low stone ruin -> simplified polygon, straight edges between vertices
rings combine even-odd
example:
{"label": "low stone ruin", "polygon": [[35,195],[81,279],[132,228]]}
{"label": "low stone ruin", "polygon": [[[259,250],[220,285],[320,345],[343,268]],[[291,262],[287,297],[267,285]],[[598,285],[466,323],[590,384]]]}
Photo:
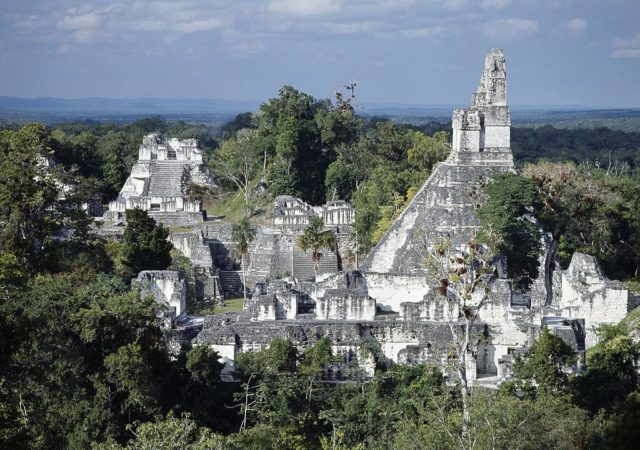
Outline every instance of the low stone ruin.
{"label": "low stone ruin", "polygon": [[104,217],[110,220],[124,219],[126,209],[141,208],[157,221],[170,225],[179,225],[197,223],[206,218],[200,201],[190,199],[188,195],[189,184],[193,184],[214,188],[215,184],[203,160],[203,152],[198,148],[196,139],[163,139],[156,133],[145,136],[139,150],[138,160],[121,190],[117,199],[109,203],[109,208]]}
{"label": "low stone ruin", "polygon": [[184,277],[177,271],[163,270],[151,270],[140,272],[134,282],[140,290],[141,298],[151,294],[156,301],[164,307],[162,313],[164,318],[167,318],[169,322],[173,322],[178,317],[183,316],[186,312],[186,308],[187,288]]}

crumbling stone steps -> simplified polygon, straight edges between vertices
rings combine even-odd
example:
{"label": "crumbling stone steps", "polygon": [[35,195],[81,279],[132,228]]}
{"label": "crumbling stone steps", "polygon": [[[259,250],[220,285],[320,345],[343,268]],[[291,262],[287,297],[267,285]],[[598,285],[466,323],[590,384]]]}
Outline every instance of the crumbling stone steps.
{"label": "crumbling stone steps", "polygon": [[160,197],[177,197],[182,195],[182,177],[187,165],[179,162],[165,161],[156,161],[151,170],[151,175],[149,183],[148,195]]}
{"label": "crumbling stone steps", "polygon": [[[293,251],[293,276],[299,280],[305,280],[310,281],[314,280],[316,274],[314,268],[315,265],[311,258],[311,252],[306,253],[301,251],[298,247],[295,247]],[[319,263],[319,270],[318,274],[329,273],[336,273],[338,270],[337,258],[335,253],[325,249],[321,251],[323,255]]]}
{"label": "crumbling stone steps", "polygon": [[173,212],[151,211],[147,211],[148,215],[156,220],[156,222],[171,226],[176,225],[185,225],[198,223],[205,219],[202,212],[189,212],[181,211]]}
{"label": "crumbling stone steps", "polygon": [[226,297],[234,295],[242,295],[243,293],[242,275],[241,271],[220,271],[220,276],[219,276],[222,289]]}

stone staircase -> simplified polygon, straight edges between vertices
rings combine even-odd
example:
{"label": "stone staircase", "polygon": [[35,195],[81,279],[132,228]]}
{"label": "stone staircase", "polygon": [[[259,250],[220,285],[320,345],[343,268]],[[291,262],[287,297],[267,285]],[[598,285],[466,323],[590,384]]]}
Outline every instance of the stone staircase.
{"label": "stone staircase", "polygon": [[222,289],[226,298],[236,296],[240,296],[243,294],[242,273],[241,271],[220,271],[219,277]]}
{"label": "stone staircase", "polygon": [[[293,250],[293,276],[301,281],[314,281],[316,274],[314,268],[315,265],[311,258],[311,252],[302,252],[296,245]],[[325,273],[336,273],[338,270],[338,264],[336,254],[328,249],[322,249],[322,257],[319,263],[319,275]]]}
{"label": "stone staircase", "polygon": [[156,161],[152,168],[149,184],[148,195],[156,197],[177,197],[182,196],[182,179],[186,164],[174,161]]}
{"label": "stone staircase", "polygon": [[189,212],[181,211],[173,212],[151,211],[147,211],[148,215],[153,218],[156,222],[171,226],[194,224],[198,223],[204,220],[204,216],[202,212]]}

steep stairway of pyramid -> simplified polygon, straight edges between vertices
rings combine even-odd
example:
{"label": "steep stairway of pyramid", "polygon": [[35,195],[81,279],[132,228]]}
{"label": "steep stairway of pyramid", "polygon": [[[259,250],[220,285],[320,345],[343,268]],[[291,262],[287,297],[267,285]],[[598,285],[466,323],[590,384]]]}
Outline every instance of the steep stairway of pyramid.
{"label": "steep stairway of pyramid", "polygon": [[[311,258],[311,252],[304,252],[296,246],[293,250],[293,276],[299,280],[314,280],[316,274],[314,269],[315,265]],[[329,273],[334,273],[338,271],[338,264],[336,254],[330,250],[324,249],[321,251],[322,255],[319,264],[319,270],[318,274]]]}
{"label": "steep stairway of pyramid", "polygon": [[226,297],[242,295],[243,294],[242,273],[241,271],[221,271],[219,276],[222,289]]}
{"label": "steep stairway of pyramid", "polygon": [[149,183],[148,195],[160,197],[178,197],[182,196],[182,177],[187,165],[183,163],[172,161],[156,161],[152,166],[151,175]]}

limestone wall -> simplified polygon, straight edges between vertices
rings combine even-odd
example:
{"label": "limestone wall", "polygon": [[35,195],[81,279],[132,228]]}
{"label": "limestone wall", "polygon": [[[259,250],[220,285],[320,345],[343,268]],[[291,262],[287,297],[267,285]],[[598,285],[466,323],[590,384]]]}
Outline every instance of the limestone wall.
{"label": "limestone wall", "polygon": [[625,317],[629,309],[629,296],[628,291],[621,283],[608,280],[603,274],[595,257],[575,252],[573,256],[569,268],[562,273],[562,296],[559,306],[561,315],[565,317],[584,319],[586,332],[586,344],[588,348],[596,344],[598,340],[596,330],[602,324],[616,324]]}
{"label": "limestone wall", "polygon": [[317,320],[342,320],[365,321],[374,320],[376,313],[376,305],[375,300],[364,294],[355,290],[339,289],[331,289],[326,291],[322,297],[316,300],[316,306],[315,311]]}
{"label": "limestone wall", "polygon": [[135,281],[141,288],[141,296],[151,294],[158,303],[164,304],[175,310],[175,316],[180,316],[186,312],[186,295],[187,291],[184,279],[178,272],[165,270],[161,271],[144,271],[140,272]]}

